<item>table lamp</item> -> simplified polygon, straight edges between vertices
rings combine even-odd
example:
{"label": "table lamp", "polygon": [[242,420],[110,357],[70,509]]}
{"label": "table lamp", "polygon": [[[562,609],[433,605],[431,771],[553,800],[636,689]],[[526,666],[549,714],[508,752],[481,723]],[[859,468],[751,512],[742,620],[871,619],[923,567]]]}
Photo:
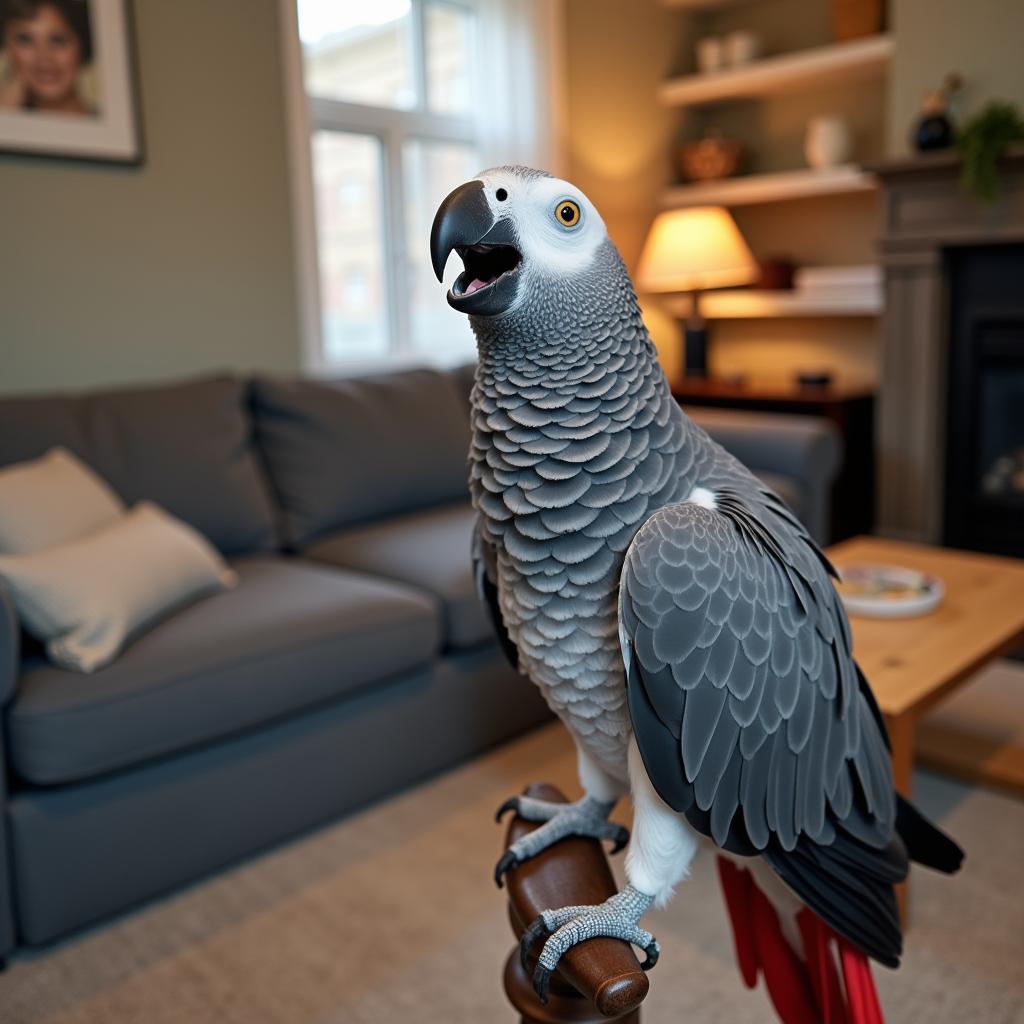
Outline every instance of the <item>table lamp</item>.
{"label": "table lamp", "polygon": [[702,290],[749,284],[759,277],[758,265],[729,212],[724,207],[705,206],[672,210],[658,214],[648,234],[640,260],[637,279],[640,290],[646,292],[689,292],[692,296],[691,312],[685,322],[685,371],[688,376],[706,377],[707,373],[707,326],[699,308],[699,295]]}

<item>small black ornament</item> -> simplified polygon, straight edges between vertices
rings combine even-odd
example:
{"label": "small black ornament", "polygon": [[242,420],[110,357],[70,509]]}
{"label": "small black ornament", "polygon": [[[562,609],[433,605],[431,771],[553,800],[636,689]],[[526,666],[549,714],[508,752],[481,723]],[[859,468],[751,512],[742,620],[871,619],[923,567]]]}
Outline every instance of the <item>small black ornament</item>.
{"label": "small black ornament", "polygon": [[955,95],[962,88],[963,82],[959,74],[952,72],[947,74],[941,87],[926,94],[923,105],[922,112],[911,133],[911,144],[919,152],[935,151],[949,148],[955,143],[955,130],[949,115],[949,107]]}
{"label": "small black ornament", "polygon": [[951,121],[945,113],[923,116],[919,121],[913,134],[913,143],[915,148],[921,152],[945,149],[951,147],[954,141],[954,133]]}

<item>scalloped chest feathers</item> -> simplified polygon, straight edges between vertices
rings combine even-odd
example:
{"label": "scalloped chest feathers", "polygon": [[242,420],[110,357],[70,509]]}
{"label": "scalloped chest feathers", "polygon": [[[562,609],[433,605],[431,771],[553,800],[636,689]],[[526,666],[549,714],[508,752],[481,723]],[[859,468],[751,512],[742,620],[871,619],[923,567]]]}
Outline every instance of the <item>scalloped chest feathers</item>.
{"label": "scalloped chest feathers", "polygon": [[519,653],[521,665],[575,736],[610,774],[625,781],[629,721],[618,632],[618,583],[626,550],[641,525],[657,509],[692,490],[692,446],[685,445],[688,423],[672,398],[642,324],[626,323],[614,338],[608,333],[572,348],[573,362],[564,346],[538,347],[507,361],[483,351],[473,393],[473,438],[471,450],[471,489],[484,537],[496,551],[499,600],[504,622]]}

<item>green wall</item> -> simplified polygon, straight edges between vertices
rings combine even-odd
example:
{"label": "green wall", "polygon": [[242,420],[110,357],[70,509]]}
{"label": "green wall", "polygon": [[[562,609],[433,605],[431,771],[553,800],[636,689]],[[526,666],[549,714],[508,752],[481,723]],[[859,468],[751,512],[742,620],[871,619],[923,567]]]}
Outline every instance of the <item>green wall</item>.
{"label": "green wall", "polygon": [[[0,392],[29,391],[177,377],[222,368],[292,371],[300,367],[277,0],[134,0],[147,154],[142,168],[122,168],[0,155]],[[685,59],[700,26],[650,0],[567,0],[570,174],[598,201],[627,259],[635,260],[661,186],[669,177],[671,140],[682,130],[677,113],[658,107],[653,94],[664,73]],[[967,112],[992,95],[1024,101],[1024,63],[1017,52],[1024,33],[1024,4],[1002,0],[892,0],[891,14],[898,52],[889,83],[887,149],[899,153],[923,92],[952,67],[968,77]],[[676,324],[666,319],[662,332],[676,350]],[[794,0],[783,0],[772,10],[791,12]],[[787,32],[803,24],[788,16]]]}
{"label": "green wall", "polygon": [[301,363],[294,278],[277,0],[134,0],[146,157],[139,169],[0,155],[0,391],[28,391],[176,377],[222,368],[294,371]]}
{"label": "green wall", "polygon": [[896,56],[889,81],[888,144],[890,155],[909,155],[908,135],[920,112],[924,93],[939,86],[948,71],[959,71],[965,78],[965,88],[956,108],[961,117],[969,117],[991,99],[1009,100],[1024,108],[1024,60],[1020,51],[1024,37],[1024,4],[1019,0],[893,0],[890,5],[890,21],[896,44]]}

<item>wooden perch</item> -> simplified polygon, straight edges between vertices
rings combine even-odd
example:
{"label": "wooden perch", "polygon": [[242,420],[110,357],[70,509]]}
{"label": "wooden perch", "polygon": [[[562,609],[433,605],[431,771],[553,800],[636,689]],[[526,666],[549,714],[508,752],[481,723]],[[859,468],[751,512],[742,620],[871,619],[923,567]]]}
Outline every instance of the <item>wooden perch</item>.
{"label": "wooden perch", "polygon": [[[574,947],[565,955],[551,980],[549,1002],[542,1006],[533,990],[530,974],[523,971],[517,945],[506,963],[504,979],[506,993],[525,1024],[592,1024],[610,1019],[625,1024],[639,1024],[639,1005],[646,996],[650,985],[630,944],[617,939],[595,938]],[[543,910],[570,905],[600,904],[618,890],[600,842],[593,838],[568,837],[506,874],[511,925],[517,939]],[[548,801],[567,802],[567,798],[556,788],[543,784],[529,786],[525,794]],[[506,846],[539,826],[516,816],[510,821],[506,836]],[[533,970],[542,944],[538,941],[529,960],[529,972]]]}

